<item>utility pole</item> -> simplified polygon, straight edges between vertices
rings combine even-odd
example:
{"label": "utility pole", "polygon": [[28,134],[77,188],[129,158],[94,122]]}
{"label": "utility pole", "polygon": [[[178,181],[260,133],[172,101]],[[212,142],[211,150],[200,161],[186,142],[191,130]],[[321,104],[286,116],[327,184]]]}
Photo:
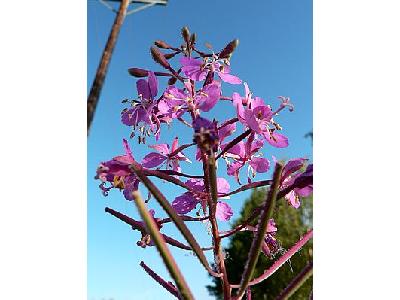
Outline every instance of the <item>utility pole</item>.
{"label": "utility pole", "polygon": [[[89,132],[99,99],[100,95],[111,58],[121,27],[126,16],[152,6],[155,5],[166,5],[168,0],[142,0],[138,1],[130,0],[109,0],[115,2],[121,2],[118,11],[114,10],[105,0],[98,0],[103,4],[112,10],[117,13],[115,20],[110,33],[97,70],[87,101],[87,133],[89,136]],[[146,4],[128,12],[128,7],[130,3],[140,3]]]}
{"label": "utility pole", "polygon": [[96,75],[91,88],[87,101],[87,134],[89,134],[90,127],[91,125],[99,98],[101,92],[112,53],[114,49],[120,29],[126,15],[127,10],[129,5],[130,0],[122,0],[118,11],[104,50],[101,59],[100,63],[97,70]]}

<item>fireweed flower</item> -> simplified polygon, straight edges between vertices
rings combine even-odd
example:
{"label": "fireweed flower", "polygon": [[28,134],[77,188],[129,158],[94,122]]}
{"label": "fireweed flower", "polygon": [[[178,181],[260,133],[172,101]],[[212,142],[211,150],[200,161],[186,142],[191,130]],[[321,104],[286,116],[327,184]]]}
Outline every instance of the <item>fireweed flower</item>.
{"label": "fireweed flower", "polygon": [[156,76],[153,72],[149,71],[148,74],[148,79],[141,79],[137,81],[138,100],[132,103],[133,107],[128,109],[123,110],[121,114],[121,119],[122,123],[128,126],[133,126],[134,129],[142,123],[140,127],[142,134],[146,131],[146,127],[149,127],[151,131],[155,134],[157,140],[159,138],[160,122],[158,119],[156,109],[157,105],[157,101],[155,99],[158,91],[156,86],[158,85]]}
{"label": "fireweed flower", "polygon": [[229,163],[227,169],[227,174],[230,176],[235,176],[238,183],[240,183],[239,176],[239,172],[242,167],[246,164],[248,164],[248,181],[255,177],[256,173],[264,173],[268,171],[270,166],[270,163],[268,159],[260,157],[258,153],[263,146],[264,142],[262,140],[256,139],[254,133],[249,136],[246,142],[242,141],[235,145],[225,153],[225,157],[231,158],[234,160],[233,163]]}
{"label": "fireweed flower", "polygon": [[[194,192],[187,192],[175,198],[175,199],[172,203],[172,205],[176,211],[180,214],[186,214],[196,208],[197,204],[206,202],[206,199],[204,181],[201,179],[189,179],[185,184]],[[233,210],[226,202],[218,201],[216,208],[216,216],[219,220],[224,221],[228,221],[233,214]],[[218,193],[222,198],[222,195],[228,193],[230,189],[230,186],[226,179],[222,178],[217,178],[217,187]]]}
{"label": "fireweed flower", "polygon": [[[109,191],[114,188],[118,189],[123,191],[124,197],[128,200],[133,200],[132,192],[138,190],[139,181],[135,174],[131,171],[129,167],[134,161],[132,153],[126,140],[124,138],[123,143],[127,154],[123,155],[117,156],[110,160],[105,162],[102,162],[99,166],[96,173],[95,179],[99,179],[103,182],[99,186],[104,196],[107,196]],[[110,186],[106,186],[107,182]]]}
{"label": "fireweed flower", "polygon": [[242,83],[241,79],[235,76],[230,74],[230,68],[225,59],[223,60],[219,59],[215,54],[210,58],[205,58],[202,60],[193,58],[185,57],[181,57],[180,62],[182,66],[182,70],[186,76],[193,80],[197,81],[201,81],[205,80],[209,72],[215,73],[220,77],[222,81],[233,84],[240,84]]}
{"label": "fireweed flower", "polygon": [[198,115],[198,110],[205,112],[210,111],[216,104],[221,94],[221,85],[219,81],[214,81],[196,92],[193,88],[189,81],[185,81],[185,89],[179,89],[173,85],[168,87],[164,93],[158,105],[159,113],[164,115],[172,119],[182,116],[187,111],[191,111]]}
{"label": "fireweed flower", "polygon": [[[302,158],[297,158],[288,161],[284,167],[282,171],[281,181],[280,188],[281,190],[290,186],[296,181],[294,180],[299,180],[303,176],[312,176],[313,170],[313,164],[308,165],[305,172],[300,171],[305,165],[308,159]],[[286,193],[285,198],[290,205],[297,209],[300,205],[300,197],[307,197],[312,193],[313,189],[313,185],[311,184],[302,188],[295,188],[287,194]]]}
{"label": "fireweed flower", "polygon": [[[283,135],[276,132],[276,130],[281,130],[280,125],[273,120],[273,116],[277,114],[280,110],[273,112],[270,106],[265,104],[263,99],[259,97],[252,98],[252,95],[246,83],[245,86],[245,97],[242,97],[235,91],[232,96],[233,104],[237,111],[237,116],[240,122],[245,126],[249,128],[254,132],[263,136],[269,144],[280,149],[288,146],[288,139]],[[285,103],[284,107],[290,105]]]}
{"label": "fireweed flower", "polygon": [[280,246],[278,242],[275,237],[277,230],[276,224],[275,223],[273,219],[269,219],[267,227],[267,231],[265,235],[261,250],[264,254],[266,256],[272,259],[274,255],[279,251],[280,247]]}
{"label": "fireweed flower", "polygon": [[184,161],[191,162],[181,151],[171,156],[179,147],[178,142],[178,137],[176,137],[172,143],[171,150],[168,144],[161,144],[148,146],[158,151],[156,152],[152,152],[146,155],[142,161],[142,166],[147,168],[151,168],[156,167],[160,165],[165,162],[167,169],[171,168],[173,170],[179,172],[181,171],[179,164],[180,161]]}

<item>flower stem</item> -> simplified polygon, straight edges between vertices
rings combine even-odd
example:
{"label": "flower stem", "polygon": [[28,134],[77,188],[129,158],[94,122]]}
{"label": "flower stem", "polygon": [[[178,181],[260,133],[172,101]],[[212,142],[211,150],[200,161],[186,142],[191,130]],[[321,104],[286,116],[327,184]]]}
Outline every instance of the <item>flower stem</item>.
{"label": "flower stem", "polygon": [[212,230],[214,250],[214,258],[219,272],[223,274],[221,278],[223,289],[224,300],[228,300],[231,299],[231,289],[228,278],[227,273],[224,262],[224,256],[222,252],[221,242],[221,238],[219,237],[218,226],[215,216],[216,207],[218,199],[218,191],[216,171],[216,165],[214,153],[210,154],[208,160],[208,170],[209,182],[211,198],[212,198],[211,205],[209,208],[210,221],[212,226]]}
{"label": "flower stem", "polygon": [[238,300],[242,298],[244,294],[252,276],[260,253],[261,248],[267,228],[268,221],[272,216],[276,201],[277,194],[279,189],[280,180],[283,167],[281,163],[276,163],[275,170],[273,176],[273,182],[268,193],[257,227],[258,231],[253,241],[251,246],[249,255],[244,272],[243,273],[237,296]]}
{"label": "flower stem", "polygon": [[144,202],[138,191],[133,192],[134,201],[145,224],[147,229],[157,248],[171,276],[174,280],[179,291],[183,299],[194,299],[194,298],[179,268],[171,254],[164,240],[159,231],[158,227],[153,218],[149,212]]}
{"label": "flower stem", "polygon": [[281,293],[276,299],[277,300],[286,300],[290,298],[303,284],[312,274],[313,272],[313,264],[311,261],[290,283]]}

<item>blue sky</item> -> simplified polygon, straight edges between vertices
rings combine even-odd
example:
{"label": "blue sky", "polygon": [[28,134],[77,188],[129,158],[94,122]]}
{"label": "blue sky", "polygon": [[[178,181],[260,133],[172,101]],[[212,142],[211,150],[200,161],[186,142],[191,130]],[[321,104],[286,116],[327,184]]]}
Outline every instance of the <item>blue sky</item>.
{"label": "blue sky", "polygon": [[[128,226],[104,212],[104,207],[109,206],[135,218],[139,218],[133,203],[128,202],[115,190],[107,197],[103,197],[98,188],[98,183],[93,179],[98,163],[123,152],[121,141],[129,136],[129,128],[120,123],[120,111],[126,106],[120,103],[122,99],[136,97],[135,78],[128,75],[127,69],[131,67],[142,67],[147,69],[160,70],[149,55],[149,48],[154,40],[161,39],[174,45],[181,43],[179,32],[182,26],[187,26],[197,34],[199,48],[208,41],[217,51],[234,38],[239,38],[240,43],[231,60],[232,73],[246,81],[255,95],[260,96],[274,107],[278,106],[277,95],[290,96],[295,106],[295,112],[283,112],[278,119],[289,139],[290,146],[285,149],[274,149],[268,146],[264,147],[264,156],[270,159],[272,154],[279,158],[312,157],[311,141],[303,136],[312,129],[312,1],[285,0],[243,1],[170,1],[167,7],[157,6],[127,17],[123,26],[114,52],[88,141],[88,300],[112,298],[116,300],[151,299],[168,299],[169,295],[144,273],[139,264],[142,259],[158,273],[168,280],[168,275],[154,248],[141,249],[135,245],[141,234],[131,230]],[[91,84],[114,17],[113,13],[97,1],[89,0],[88,5],[88,90]],[[197,299],[212,299],[204,286],[212,282],[195,257],[181,250],[171,249]],[[179,125],[170,129],[163,128],[161,142],[169,142],[179,134],[181,144],[192,140],[190,131]],[[227,115],[235,113],[229,104],[225,102],[217,105],[210,116],[225,120]],[[207,234],[205,226],[200,224],[190,224],[200,243],[205,246],[210,245],[210,238]],[[182,193],[181,189],[157,182],[170,201]],[[228,200],[235,212],[237,217],[242,203],[249,193],[243,193]],[[145,146],[136,144],[136,140],[131,140],[131,146],[137,159],[141,159],[149,149]],[[223,85],[224,95],[231,95],[232,91],[243,93],[243,86]],[[172,225],[166,225],[163,231],[184,241]],[[186,172],[200,173],[199,164],[188,165],[182,165]],[[222,161],[219,175],[224,176],[226,169]],[[269,178],[270,173],[256,176],[258,180]],[[157,204],[152,200],[148,206],[159,210]],[[221,224],[221,229],[228,229],[229,223]],[[238,186],[230,180],[232,190]],[[186,150],[188,157],[194,152]],[[156,141],[149,140],[150,145]]]}

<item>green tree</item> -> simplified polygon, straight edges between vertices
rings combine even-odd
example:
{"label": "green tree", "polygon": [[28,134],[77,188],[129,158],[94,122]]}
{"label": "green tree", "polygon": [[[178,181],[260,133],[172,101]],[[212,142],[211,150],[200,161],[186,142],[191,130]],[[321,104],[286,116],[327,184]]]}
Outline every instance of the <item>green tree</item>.
{"label": "green tree", "polygon": [[[303,235],[312,227],[312,196],[307,198],[302,198],[302,203],[299,209],[295,209],[289,206],[283,199],[279,200],[274,212],[274,219],[278,229],[276,237],[284,249],[289,249]],[[252,299],[263,299],[267,300],[274,299],[290,282],[312,259],[312,239],[297,253],[286,263],[269,278],[257,285],[252,287]],[[225,250],[227,257],[225,264],[227,269],[230,282],[234,284],[239,283],[243,272],[253,237],[252,232],[240,232],[232,236],[228,246]],[[243,222],[250,215],[252,211],[264,201],[266,193],[266,189],[258,189],[253,191],[250,197],[245,203],[240,216],[233,226],[234,227]],[[292,299],[300,300],[304,300],[308,299],[312,288],[312,279],[308,279],[304,284],[292,297]],[[255,276],[261,275],[268,267],[272,265],[273,261],[261,254],[258,261],[255,272]],[[216,299],[222,299],[222,292],[220,280],[213,277],[213,285],[207,286],[210,294],[216,296]],[[250,224],[254,225],[257,223],[257,219]],[[278,253],[274,260],[280,256]]]}

